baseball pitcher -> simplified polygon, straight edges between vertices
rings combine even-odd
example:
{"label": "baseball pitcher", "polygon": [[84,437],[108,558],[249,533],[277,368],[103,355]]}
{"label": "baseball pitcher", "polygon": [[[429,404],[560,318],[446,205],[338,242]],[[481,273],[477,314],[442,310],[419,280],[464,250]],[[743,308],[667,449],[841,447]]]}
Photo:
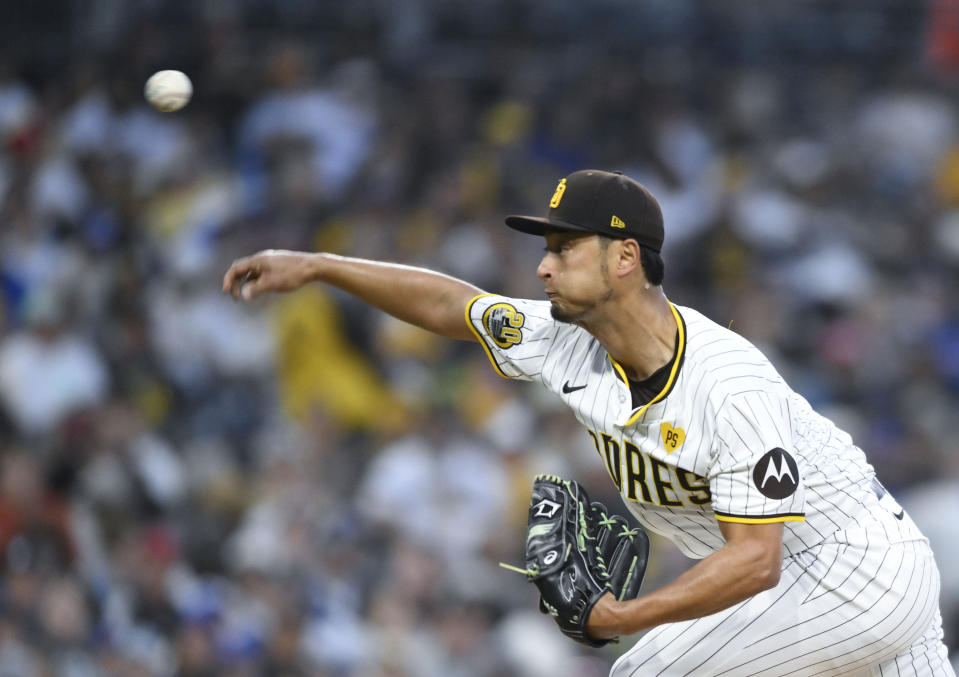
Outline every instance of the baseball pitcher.
{"label": "baseball pitcher", "polygon": [[748,341],[690,308],[672,304],[662,290],[664,224],[658,203],[642,185],[619,173],[584,169],[562,179],[549,198],[545,217],[508,216],[508,227],[545,238],[546,250],[537,270],[548,300],[516,299],[485,293],[466,282],[424,269],[337,256],[269,250],[234,262],[223,279],[223,290],[245,300],[319,281],[338,287],[403,320],[448,337],[478,342],[501,377],[536,381],[560,396],[580,421],[627,508],[644,528],[667,537],[698,563],[670,584],[637,594],[645,563],[645,534],[632,532],[602,506],[591,504],[576,483],[550,477],[538,478],[531,505],[526,574],[540,587],[542,609],[552,614],[566,635],[595,646],[622,634],[649,630],[611,669],[614,677],[709,675],[735,676],[910,675],[954,676],[941,635],[938,570],[926,538],[876,478],[865,456],[851,438],[792,391],[766,357]]}

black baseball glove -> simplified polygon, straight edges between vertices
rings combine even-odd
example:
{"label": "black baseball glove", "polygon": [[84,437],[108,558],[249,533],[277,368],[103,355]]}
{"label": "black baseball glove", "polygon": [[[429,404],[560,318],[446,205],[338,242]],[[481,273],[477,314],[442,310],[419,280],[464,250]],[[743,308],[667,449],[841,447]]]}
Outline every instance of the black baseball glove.
{"label": "black baseball glove", "polygon": [[526,570],[505,566],[523,573],[540,589],[540,610],[553,616],[563,633],[577,641],[593,647],[602,646],[612,640],[596,640],[587,635],[586,626],[589,615],[597,600],[609,590],[618,600],[631,599],[637,596],[645,574],[649,549],[649,538],[641,527],[631,528],[624,517],[609,514],[604,505],[598,502],[591,502],[581,484],[551,475],[538,475],[534,481],[529,512],[526,546]]}

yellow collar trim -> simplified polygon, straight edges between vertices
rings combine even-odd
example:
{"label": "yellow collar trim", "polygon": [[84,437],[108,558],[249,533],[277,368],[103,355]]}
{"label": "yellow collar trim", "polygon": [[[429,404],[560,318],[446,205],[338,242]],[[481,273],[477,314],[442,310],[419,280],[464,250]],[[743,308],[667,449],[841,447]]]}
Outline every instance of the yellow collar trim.
{"label": "yellow collar trim", "polygon": [[[669,305],[677,325],[678,335],[678,347],[668,380],[661,391],[651,400],[632,415],[625,425],[630,425],[636,422],[647,410],[650,406],[663,399],[673,386],[685,348],[685,334],[684,325],[676,307],[670,301]],[[610,355],[610,361],[628,389],[629,382],[624,370]]]}

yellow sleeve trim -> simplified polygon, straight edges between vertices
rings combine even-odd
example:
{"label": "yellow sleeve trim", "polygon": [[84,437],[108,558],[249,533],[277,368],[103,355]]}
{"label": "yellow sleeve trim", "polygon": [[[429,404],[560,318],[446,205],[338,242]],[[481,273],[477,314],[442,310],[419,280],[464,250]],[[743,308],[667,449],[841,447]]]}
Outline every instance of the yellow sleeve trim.
{"label": "yellow sleeve trim", "polygon": [[475,336],[478,342],[482,345],[485,352],[496,373],[503,378],[509,378],[501,369],[497,363],[493,354],[486,341],[474,325],[471,319],[471,308],[476,301],[481,298],[491,296],[497,296],[496,294],[488,293],[483,293],[472,298],[467,304],[465,310],[465,320],[467,325]]}
{"label": "yellow sleeve trim", "polygon": [[762,524],[782,522],[805,522],[805,515],[784,515],[768,517],[750,518],[752,517],[739,517],[716,514],[714,515],[718,521],[749,524]]}

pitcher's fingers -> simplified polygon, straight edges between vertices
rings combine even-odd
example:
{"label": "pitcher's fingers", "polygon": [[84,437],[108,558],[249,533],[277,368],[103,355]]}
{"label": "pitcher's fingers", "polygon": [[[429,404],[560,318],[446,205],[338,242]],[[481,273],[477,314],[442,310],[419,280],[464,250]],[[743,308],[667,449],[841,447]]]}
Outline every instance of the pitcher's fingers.
{"label": "pitcher's fingers", "polygon": [[263,278],[259,277],[249,277],[241,280],[239,286],[239,296],[245,301],[249,301],[255,298],[265,291]]}
{"label": "pitcher's fingers", "polygon": [[239,259],[234,261],[226,272],[223,278],[222,289],[223,292],[235,292],[235,286],[240,279],[245,276],[248,263],[248,259]]}
{"label": "pitcher's fingers", "polygon": [[224,280],[224,285],[228,288],[234,299],[239,299],[244,285],[251,279],[259,276],[259,266],[251,257],[236,261],[229,270]]}

